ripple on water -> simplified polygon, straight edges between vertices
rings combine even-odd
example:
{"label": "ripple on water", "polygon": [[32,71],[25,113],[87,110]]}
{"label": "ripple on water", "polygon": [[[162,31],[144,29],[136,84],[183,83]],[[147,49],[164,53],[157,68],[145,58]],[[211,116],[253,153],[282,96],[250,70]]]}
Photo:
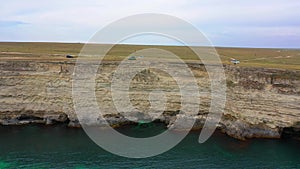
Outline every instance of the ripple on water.
{"label": "ripple on water", "polygon": [[0,169],[13,168],[15,167],[13,166],[17,166],[13,163],[6,162],[4,161],[0,161]]}

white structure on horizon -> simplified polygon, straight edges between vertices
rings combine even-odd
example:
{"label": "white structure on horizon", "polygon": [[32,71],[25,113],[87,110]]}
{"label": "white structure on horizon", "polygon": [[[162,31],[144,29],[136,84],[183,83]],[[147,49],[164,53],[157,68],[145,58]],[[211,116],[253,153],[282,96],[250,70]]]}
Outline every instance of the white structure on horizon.
{"label": "white structure on horizon", "polygon": [[236,59],[232,58],[231,59],[231,63],[235,64],[235,65],[240,63],[240,61]]}

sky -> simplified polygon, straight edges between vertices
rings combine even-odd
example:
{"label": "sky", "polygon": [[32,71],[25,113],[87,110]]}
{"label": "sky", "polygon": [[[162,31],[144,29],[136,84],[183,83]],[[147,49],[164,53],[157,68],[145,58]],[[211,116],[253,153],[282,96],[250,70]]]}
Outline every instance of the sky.
{"label": "sky", "polygon": [[[71,42],[86,42],[100,29],[117,20],[130,15],[146,13],[158,13],[171,15],[182,19],[192,24],[198,29],[211,41],[214,46],[235,47],[241,47],[300,48],[300,0],[290,0],[286,1],[280,0],[195,0],[133,0],[129,1],[121,0],[53,0],[49,1],[29,0],[10,0],[1,2],[0,11],[0,41],[14,41]],[[160,44],[167,45],[171,43],[167,41],[160,41],[152,37],[145,37],[140,39],[133,39],[127,43]]]}

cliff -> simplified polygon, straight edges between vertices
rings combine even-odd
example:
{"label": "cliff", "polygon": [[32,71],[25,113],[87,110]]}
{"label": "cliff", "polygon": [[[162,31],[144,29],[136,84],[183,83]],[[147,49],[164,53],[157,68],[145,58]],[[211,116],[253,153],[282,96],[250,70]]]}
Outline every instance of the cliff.
{"label": "cliff", "polygon": [[[257,68],[246,68],[224,65],[227,79],[227,96],[225,112],[218,126],[219,129],[230,136],[240,139],[252,138],[256,137],[265,138],[279,138],[285,136],[299,136],[300,110],[300,71]],[[72,76],[75,63],[75,60],[61,59],[56,60],[30,59],[2,59],[0,62],[0,124],[5,125],[15,125],[31,123],[39,123],[50,124],[63,122],[68,124],[71,127],[80,127],[74,111],[72,96]],[[159,121],[165,123],[170,128],[176,117],[186,115],[179,112],[180,108],[180,96],[177,91],[178,89],[174,80],[167,74],[154,69],[150,69],[141,72],[134,78],[132,83],[134,90],[130,94],[132,104],[138,108],[142,116],[147,116],[143,113],[149,108],[150,104],[148,100],[147,92],[158,87],[165,91],[168,102],[163,115],[159,116]],[[105,116],[111,125],[118,127],[131,122],[122,115],[111,108],[113,104],[110,95],[110,84],[113,72],[118,67],[118,62],[107,61],[102,63],[102,70],[98,72],[96,80],[96,94],[99,105],[105,109]],[[191,63],[188,64],[198,81],[198,85],[203,92],[209,92],[209,84],[208,76],[203,65]],[[203,125],[209,111],[210,101],[210,94],[205,94],[201,96],[201,101],[199,113],[193,117],[197,119],[193,129],[200,129]]]}

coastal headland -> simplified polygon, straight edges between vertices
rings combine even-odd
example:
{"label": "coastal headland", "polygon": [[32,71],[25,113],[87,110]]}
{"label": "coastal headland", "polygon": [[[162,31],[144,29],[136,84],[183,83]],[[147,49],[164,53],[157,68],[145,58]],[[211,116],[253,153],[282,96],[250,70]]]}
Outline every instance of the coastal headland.
{"label": "coastal headland", "polygon": [[[241,140],[249,138],[265,138],[300,137],[300,50],[282,49],[216,48],[221,57],[226,76],[226,106],[221,120],[218,125],[218,129],[230,136]],[[36,43],[0,43],[0,125],[19,125],[31,123],[40,123],[49,125],[56,123],[67,123],[69,127],[81,127],[74,111],[72,95],[72,78],[77,55],[80,51],[82,44]],[[140,115],[147,117],[145,113],[150,105],[148,92],[158,88],[163,91],[168,101],[163,112],[155,122],[164,123],[167,128],[172,126],[177,117],[195,118],[196,122],[193,129],[197,130],[202,128],[209,112],[211,102],[210,89],[210,81],[204,65],[198,62],[194,62],[194,55],[186,47],[175,47],[161,46],[160,48],[172,51],[183,59],[192,71],[197,81],[201,94],[201,100],[199,112],[193,116],[179,111],[181,106],[179,89],[175,81],[167,73],[154,69],[146,69],[135,76],[132,80],[130,94],[131,103],[138,108]],[[119,45],[110,51],[101,64],[101,71],[97,72],[95,92],[99,106],[106,110],[104,116],[111,126],[118,127],[133,123],[114,109],[110,91],[111,79],[121,60],[133,52],[147,47],[146,46],[132,45]],[[230,64],[230,57],[242,61],[239,65]],[[66,55],[74,55],[76,58],[67,58]]]}

